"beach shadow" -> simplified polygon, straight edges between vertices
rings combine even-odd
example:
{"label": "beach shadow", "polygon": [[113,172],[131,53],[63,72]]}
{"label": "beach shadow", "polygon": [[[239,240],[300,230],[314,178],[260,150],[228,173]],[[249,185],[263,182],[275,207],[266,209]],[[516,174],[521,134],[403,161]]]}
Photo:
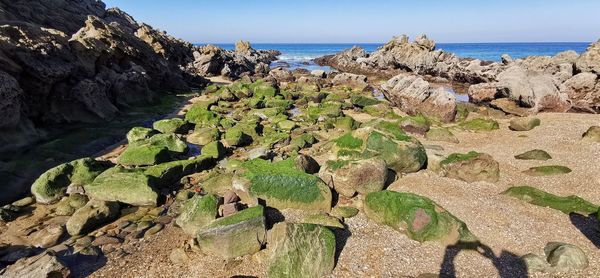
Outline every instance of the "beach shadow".
{"label": "beach shadow", "polygon": [[597,217],[597,214],[591,214],[587,216],[575,213],[571,213],[569,216],[571,223],[585,236],[596,246],[596,248],[600,249],[600,232],[598,229],[600,222]]}
{"label": "beach shadow", "polygon": [[96,256],[90,255],[76,254],[72,254],[72,250],[64,250],[56,254],[60,261],[62,261],[69,269],[71,273],[71,277],[88,277],[99,269],[106,265],[107,259],[105,255],[101,252]]}
{"label": "beach shadow", "polygon": [[514,278],[528,277],[528,271],[525,262],[517,255],[507,251],[503,250],[500,256],[496,256],[489,246],[479,243],[457,243],[459,244],[447,246],[445,252],[443,261],[440,268],[440,277],[448,278],[453,277],[457,277],[456,273],[455,262],[454,262],[459,253],[464,250],[475,252],[477,252],[484,257],[491,260],[498,272],[499,277]]}
{"label": "beach shadow", "polygon": [[334,233],[336,241],[336,247],[335,254],[334,258],[335,262],[334,264],[337,266],[339,259],[339,257],[346,244],[348,239],[352,234],[347,225],[343,223],[344,227],[343,229],[336,228],[330,230]]}

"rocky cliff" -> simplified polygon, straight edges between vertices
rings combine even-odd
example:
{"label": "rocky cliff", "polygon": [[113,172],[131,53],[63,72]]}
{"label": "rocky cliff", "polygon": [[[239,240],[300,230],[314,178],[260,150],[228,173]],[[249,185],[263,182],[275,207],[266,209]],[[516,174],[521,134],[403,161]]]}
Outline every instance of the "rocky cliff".
{"label": "rocky cliff", "polygon": [[423,35],[410,42],[407,36],[396,37],[373,53],[368,53],[358,46],[337,54],[316,59],[318,64],[331,66],[339,70],[370,75],[393,76],[401,72],[439,77],[455,82],[478,85],[470,87],[469,94],[474,102],[488,102],[498,98],[507,98],[534,113],[540,111],[553,111],[564,112],[572,109],[595,113],[600,112],[600,83],[598,74],[600,73],[600,43],[592,44],[587,51],[580,56],[572,50],[560,53],[553,57],[530,57],[514,60],[507,55],[503,56],[502,63],[459,58],[455,54],[436,49],[436,43]]}
{"label": "rocky cliff", "polygon": [[95,0],[55,0],[49,1],[33,0],[0,0],[0,96],[0,141],[2,145],[0,151],[31,143],[41,137],[35,126],[78,122],[93,123],[112,119],[125,107],[148,104],[154,101],[158,93],[185,91],[193,87],[200,87],[208,82],[202,76],[219,74],[236,77],[245,73],[268,72],[268,65],[279,53],[253,50],[247,42],[239,51],[207,50],[212,47],[197,47],[187,42],[172,37],[145,24],[135,21],[130,15],[116,8],[106,9],[103,2]]}

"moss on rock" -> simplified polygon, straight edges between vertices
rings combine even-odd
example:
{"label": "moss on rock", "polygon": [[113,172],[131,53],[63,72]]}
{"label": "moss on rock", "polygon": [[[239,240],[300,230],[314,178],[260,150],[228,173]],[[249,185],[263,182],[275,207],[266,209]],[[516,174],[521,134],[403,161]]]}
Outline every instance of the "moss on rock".
{"label": "moss on rock", "polygon": [[120,167],[113,167],[100,174],[91,184],[84,186],[86,193],[90,198],[105,201],[116,201],[135,206],[156,206],[158,197],[158,193],[154,189],[153,179],[141,170],[131,170]]}
{"label": "moss on rock", "polygon": [[539,160],[544,161],[552,159],[551,155],[549,154],[545,151],[537,149],[529,151],[515,156],[516,159],[523,160]]}
{"label": "moss on rock", "polygon": [[198,232],[204,227],[210,224],[214,220],[216,219],[218,210],[218,200],[216,196],[211,194],[204,196],[196,195],[183,203],[180,216],[176,219],[176,224],[184,230],[188,235],[197,236]]}
{"label": "moss on rock", "polygon": [[572,195],[572,196],[563,197],[548,193],[530,186],[518,186],[510,188],[501,194],[513,197],[534,205],[555,209],[567,214],[574,213],[578,213],[587,215],[598,212],[599,207],[577,196]]}
{"label": "moss on rock", "polygon": [[573,171],[569,168],[564,166],[556,165],[550,165],[548,166],[541,166],[533,167],[523,172],[526,174],[532,176],[547,176],[554,175],[567,174]]}
{"label": "moss on rock", "polygon": [[152,129],[143,127],[133,127],[127,134],[126,138],[130,144],[133,143],[146,139],[147,139],[156,134],[156,131]]}
{"label": "moss on rock", "polygon": [[496,121],[489,119],[481,118],[477,118],[472,120],[460,123],[459,126],[466,130],[478,132],[487,131],[491,131],[499,129],[499,125]]}
{"label": "moss on rock", "polygon": [[153,123],[153,128],[158,131],[165,134],[174,133],[183,133],[187,131],[183,130],[187,123],[182,119],[178,118],[173,118],[169,119],[165,119],[157,121]]}
{"label": "moss on rock", "polygon": [[473,242],[477,241],[476,237],[469,231],[465,223],[461,221],[428,198],[414,194],[389,191],[388,190],[368,194],[364,201],[364,209],[367,216],[375,222],[389,226],[397,230],[405,232],[409,238],[422,242],[427,241],[440,241],[444,243],[452,244],[460,242]]}

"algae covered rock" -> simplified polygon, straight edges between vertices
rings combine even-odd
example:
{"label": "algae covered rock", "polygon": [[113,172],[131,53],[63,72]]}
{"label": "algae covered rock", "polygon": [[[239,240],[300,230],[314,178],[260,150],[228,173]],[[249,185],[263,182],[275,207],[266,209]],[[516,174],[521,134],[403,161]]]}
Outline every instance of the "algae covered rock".
{"label": "algae covered rock", "polygon": [[211,157],[215,159],[218,159],[224,156],[226,150],[222,143],[219,141],[214,141],[205,145],[201,150],[202,155],[205,156]]}
{"label": "algae covered rock", "polygon": [[600,143],[600,126],[592,126],[582,135],[582,139],[585,141],[592,142],[596,142]]}
{"label": "algae covered rock", "polygon": [[73,214],[76,210],[84,206],[88,201],[87,196],[79,194],[73,194],[63,199],[56,205],[55,214],[61,216],[69,216]]}
{"label": "algae covered rock", "polygon": [[206,226],[216,219],[218,210],[218,198],[214,195],[208,195],[204,196],[196,195],[183,203],[181,210],[181,213],[176,220],[176,224],[184,230],[188,235],[197,236],[200,229]]}
{"label": "algae covered rock", "polygon": [[170,119],[165,119],[157,121],[153,123],[153,129],[165,134],[174,133],[182,133],[186,132],[185,127],[188,124],[183,119],[177,118],[172,118]]}
{"label": "algae covered rock", "polygon": [[469,121],[463,122],[459,125],[459,126],[466,130],[477,132],[487,131],[491,131],[499,129],[499,125],[496,121],[489,119],[481,118],[477,118]]}
{"label": "algae covered rock", "polygon": [[356,208],[348,206],[339,206],[334,207],[332,210],[331,214],[336,217],[341,218],[350,218],[356,216],[359,212],[360,211]]}
{"label": "algae covered rock", "polygon": [[465,154],[456,153],[449,156],[440,162],[441,171],[443,176],[460,180],[471,183],[479,181],[496,182],[499,180],[499,163],[493,159],[490,155],[473,151]]}
{"label": "algae covered rock", "polygon": [[533,167],[523,172],[526,174],[532,176],[547,176],[554,175],[567,174],[573,171],[569,168],[565,166],[555,165],[549,165],[547,166],[541,166]]}
{"label": "algae covered rock", "polygon": [[156,134],[156,131],[152,129],[143,127],[134,127],[128,132],[126,137],[129,143],[134,143],[142,140],[147,139]]}
{"label": "algae covered rock", "polygon": [[303,278],[318,277],[322,277],[328,275],[333,270],[336,245],[335,235],[328,228],[312,224],[303,224],[277,223],[269,233],[268,238],[270,254],[267,273],[269,277]]}
{"label": "algae covered rock", "polygon": [[85,185],[91,183],[94,179],[98,175],[109,167],[107,163],[97,161],[91,158],[83,158],[67,163],[62,164],[51,169],[42,174],[32,185],[31,190],[32,193],[35,197],[37,202],[44,204],[52,203],[58,201],[65,193],[68,186],[72,184],[77,185]]}
{"label": "algae covered rock", "polygon": [[511,120],[510,123],[509,128],[514,131],[528,131],[533,129],[541,124],[541,120],[538,118],[525,117],[523,118],[516,118]]}
{"label": "algae covered rock", "polygon": [[204,252],[217,255],[223,258],[233,258],[256,253],[259,251],[266,240],[266,231],[264,209],[262,206],[248,208],[229,216],[217,219],[208,225],[200,229],[198,233],[197,238],[200,248]]}
{"label": "algae covered rock", "polygon": [[212,111],[211,111],[206,108],[204,103],[196,103],[186,112],[185,120],[198,126],[205,127],[217,127],[221,120],[221,116]]}
{"label": "algae covered rock", "polygon": [[224,137],[225,143],[229,146],[235,146],[235,147],[247,145],[251,143],[252,141],[252,137],[243,131],[241,127],[236,126],[231,128],[230,128],[225,132]]}
{"label": "algae covered rock", "polygon": [[589,264],[588,259],[583,250],[576,246],[571,244],[556,242],[549,242],[544,249],[544,257],[531,253],[524,256],[522,258],[526,265],[529,273],[541,272],[550,273],[566,273],[587,268]]}
{"label": "algae covered rock", "polygon": [[261,159],[256,159],[244,163],[242,167],[246,170],[241,176],[249,182],[247,188],[238,188],[238,190],[245,191],[254,197],[265,200],[267,206],[282,209],[290,208],[310,210],[318,210],[329,212],[331,208],[332,194],[328,186],[319,178],[296,168],[294,160],[290,159],[272,163]]}
{"label": "algae covered rock", "polygon": [[364,201],[364,212],[370,219],[378,223],[389,226],[397,230],[405,232],[409,238],[422,242],[427,241],[440,241],[444,243],[453,244],[460,242],[466,243],[473,242],[477,240],[468,229],[465,223],[461,221],[431,200],[427,198],[415,194],[389,191],[388,190],[368,194]]}
{"label": "algae covered rock", "polygon": [[162,146],[144,145],[129,145],[125,151],[117,158],[117,163],[121,165],[132,166],[141,166],[154,165],[165,162],[170,160],[170,155],[169,151],[166,147]]}
{"label": "algae covered rock", "polygon": [[512,187],[501,194],[513,197],[534,205],[552,208],[567,214],[576,213],[587,215],[598,212],[598,206],[591,203],[577,196],[569,196],[565,197],[557,196],[529,186],[518,186],[516,187]]}
{"label": "algae covered rock", "polygon": [[388,168],[398,173],[411,173],[419,170],[426,164],[427,156],[424,147],[419,141],[405,134],[397,124],[383,121],[376,121],[352,132],[344,135],[334,140],[334,147],[332,151],[336,154],[337,160],[358,160],[376,157],[383,159],[386,163]]}
{"label": "algae covered rock", "polygon": [[314,214],[311,214],[307,215],[300,220],[300,223],[314,224],[326,227],[344,229],[344,225],[341,223],[339,219],[335,217],[328,214],[322,213],[318,213]]}
{"label": "algae covered rock", "polygon": [[523,160],[537,160],[544,161],[552,159],[551,155],[549,154],[545,151],[537,149],[529,151],[515,156],[516,159]]}
{"label": "algae covered rock", "polygon": [[151,177],[152,185],[157,186],[168,186],[179,181],[182,177],[211,168],[214,164],[215,159],[212,156],[202,155],[191,159],[179,160],[160,164],[147,168],[142,172],[147,176]]}
{"label": "algae covered rock", "polygon": [[402,118],[399,122],[400,126],[405,132],[410,133],[422,135],[426,134],[430,129],[431,122],[424,116],[419,115],[417,116],[410,116]]}
{"label": "algae covered rock", "polygon": [[203,128],[197,129],[191,134],[187,136],[187,142],[194,144],[203,146],[213,141],[216,141],[220,139],[220,133],[218,129],[213,127],[205,127]]}
{"label": "algae covered rock", "polygon": [[69,234],[73,236],[82,234],[90,231],[105,223],[118,217],[119,213],[119,205],[115,202],[95,200],[92,200],[84,206],[78,209],[69,219],[66,224],[66,227]]}
{"label": "algae covered rock", "polygon": [[153,179],[142,171],[125,169],[121,167],[114,167],[104,172],[97,177],[94,182],[84,187],[87,195],[92,199],[107,201],[115,201],[136,206],[156,206],[158,197],[158,193],[154,189]]}
{"label": "algae covered rock", "polygon": [[325,172],[330,174],[333,181],[334,189],[340,194],[347,197],[353,197],[356,192],[360,194],[366,194],[379,191],[384,188],[388,173],[387,165],[384,160],[376,157],[373,158],[355,161],[330,161],[327,163],[328,167]]}

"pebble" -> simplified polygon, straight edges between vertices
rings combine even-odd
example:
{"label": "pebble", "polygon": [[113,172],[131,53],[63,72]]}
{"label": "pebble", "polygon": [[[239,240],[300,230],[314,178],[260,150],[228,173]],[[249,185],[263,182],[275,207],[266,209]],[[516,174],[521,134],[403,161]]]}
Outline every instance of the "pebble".
{"label": "pebble", "polygon": [[101,246],[109,244],[117,244],[121,243],[121,240],[119,238],[107,236],[102,236],[97,238],[92,242],[93,247],[94,246]]}
{"label": "pebble", "polygon": [[185,251],[181,248],[176,248],[175,250],[174,248],[170,254],[169,258],[173,264],[182,264],[186,263],[189,259],[189,258]]}
{"label": "pebble", "polygon": [[170,216],[164,215],[159,217],[154,220],[155,223],[159,223],[165,225],[166,225],[172,222],[173,218]]}
{"label": "pebble", "polygon": [[26,197],[22,199],[16,201],[11,204],[18,207],[25,207],[30,205],[34,203],[35,201],[35,199],[34,198],[30,196],[31,197]]}
{"label": "pebble", "polygon": [[145,233],[144,236],[151,236],[157,233],[163,229],[164,227],[164,225],[160,223],[156,223],[153,227],[149,228]]}

